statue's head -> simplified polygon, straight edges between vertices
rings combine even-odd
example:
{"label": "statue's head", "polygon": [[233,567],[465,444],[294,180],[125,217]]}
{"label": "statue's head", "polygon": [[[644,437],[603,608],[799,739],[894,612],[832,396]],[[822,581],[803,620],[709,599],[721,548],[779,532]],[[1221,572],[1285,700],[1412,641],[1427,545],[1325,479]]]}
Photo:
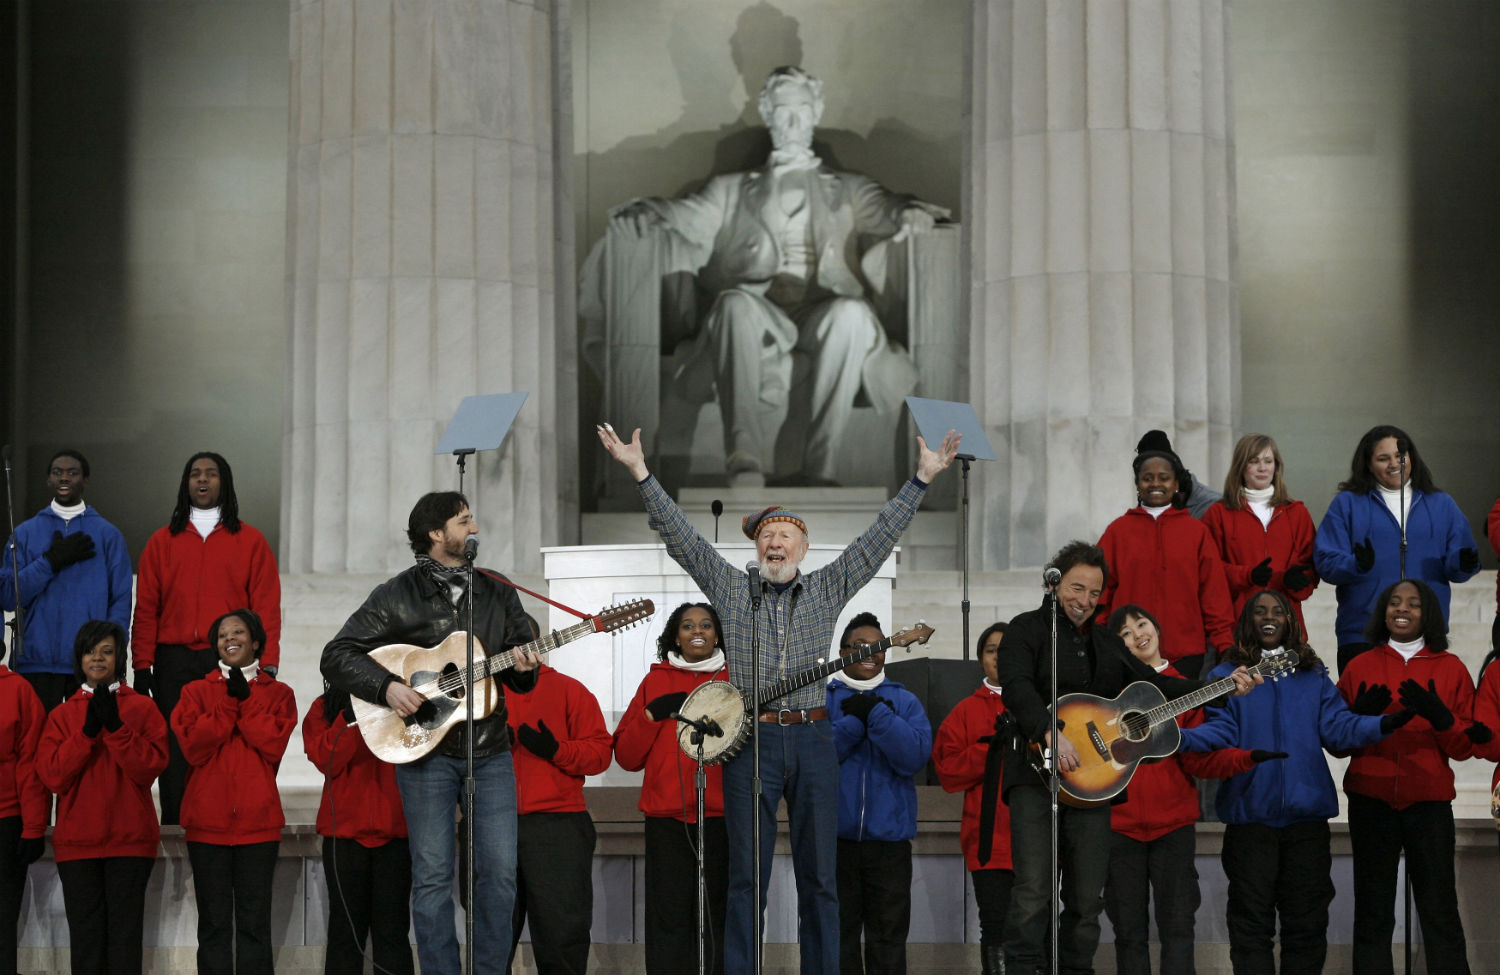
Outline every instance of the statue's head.
{"label": "statue's head", "polygon": [[820,120],[824,107],[822,81],[796,66],[783,66],[775,69],[769,74],[759,96],[758,105],[761,116],[770,131],[773,147],[778,148],[799,146],[811,147],[814,129]]}

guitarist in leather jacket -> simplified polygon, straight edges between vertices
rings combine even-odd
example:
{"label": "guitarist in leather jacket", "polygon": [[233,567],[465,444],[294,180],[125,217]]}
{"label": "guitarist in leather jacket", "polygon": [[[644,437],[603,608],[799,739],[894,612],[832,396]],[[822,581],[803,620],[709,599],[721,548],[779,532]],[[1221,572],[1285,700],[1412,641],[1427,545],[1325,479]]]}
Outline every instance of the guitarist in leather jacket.
{"label": "guitarist in leather jacket", "polygon": [[[996,664],[1005,708],[1014,715],[1018,732],[1004,761],[1003,796],[1010,809],[1014,882],[1006,928],[1006,971],[1030,973],[1042,969],[1054,889],[1060,891],[1063,905],[1057,930],[1060,971],[1091,971],[1100,934],[1099,917],[1108,868],[1111,822],[1109,805],[1085,808],[1060,805],[1058,818],[1060,879],[1055,885],[1050,875],[1050,797],[1046,779],[1034,771],[1026,751],[1032,742],[1045,743],[1049,735],[1051,622],[1048,601],[1010,621]],[[1072,541],[1059,550],[1050,564],[1061,572],[1057,602],[1058,695],[1082,691],[1111,699],[1137,679],[1154,683],[1169,700],[1199,688],[1201,681],[1164,677],[1132,655],[1118,635],[1093,620],[1109,569],[1102,549],[1084,541]],[[1078,755],[1067,738],[1061,738],[1058,750],[1059,767],[1066,772],[1078,768]],[[1237,693],[1246,693],[1260,680],[1242,671],[1236,674]]]}
{"label": "guitarist in leather jacket", "polygon": [[[404,681],[367,656],[372,650],[394,643],[431,648],[467,624],[470,595],[464,587],[464,544],[478,530],[466,498],[457,492],[434,492],[421,497],[410,513],[407,534],[417,564],[377,587],[323,650],[320,669],[332,687],[391,708],[404,717],[415,712],[425,700]],[[467,728],[461,723],[425,758],[395,767],[412,853],[412,905],[421,971],[461,971],[452,900],[455,859],[454,811],[463,800]],[[501,696],[491,715],[474,721],[476,900],[485,907],[476,919],[475,967],[481,971],[505,971],[508,964],[515,885],[517,822],[515,784],[503,686],[524,692],[535,686],[538,656],[517,652],[515,667],[500,674]],[[531,631],[516,591],[475,570],[474,633],[489,656],[531,642]]]}

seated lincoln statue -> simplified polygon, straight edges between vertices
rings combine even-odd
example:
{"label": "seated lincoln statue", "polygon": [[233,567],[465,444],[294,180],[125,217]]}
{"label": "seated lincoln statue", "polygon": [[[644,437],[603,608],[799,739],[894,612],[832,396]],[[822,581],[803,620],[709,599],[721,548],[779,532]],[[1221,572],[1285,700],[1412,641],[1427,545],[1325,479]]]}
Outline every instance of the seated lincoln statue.
{"label": "seated lincoln statue", "polygon": [[[760,169],[714,177],[698,192],[679,199],[639,198],[612,209],[606,241],[663,239],[667,263],[694,275],[694,322],[675,349],[662,389],[694,409],[662,412],[663,433],[689,413],[717,396],[722,417],[726,470],[734,486],[759,486],[771,475],[775,484],[835,485],[835,455],[859,396],[878,410],[893,414],[916,385],[916,370],[903,348],[889,340],[875,307],[866,259],[872,243],[929,231],[948,210],[888,190],[869,178],[828,168],[813,151],[813,134],[824,110],[823,82],[797,67],[780,67],[770,73],[757,101],[774,148]],[[591,284],[599,302],[623,284],[604,285],[597,248],[584,267],[580,311],[588,322]],[[785,416],[779,430],[765,430],[766,415]]]}

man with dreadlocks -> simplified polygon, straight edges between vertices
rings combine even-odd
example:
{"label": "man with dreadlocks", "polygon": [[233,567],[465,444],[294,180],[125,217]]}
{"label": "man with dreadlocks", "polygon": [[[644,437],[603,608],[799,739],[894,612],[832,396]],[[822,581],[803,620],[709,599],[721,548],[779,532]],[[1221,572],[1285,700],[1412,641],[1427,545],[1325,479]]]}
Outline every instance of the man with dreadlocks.
{"label": "man with dreadlocks", "polygon": [[[320,669],[331,687],[409,717],[427,702],[421,694],[369,656],[372,650],[395,643],[433,648],[466,625],[470,611],[464,543],[479,532],[465,496],[456,492],[434,492],[421,497],[410,513],[406,535],[417,564],[377,587],[323,650]],[[508,972],[517,860],[517,802],[505,689],[525,695],[537,686],[538,655],[518,649],[513,667],[502,672],[495,684],[499,699],[489,716],[475,718],[472,731],[475,774],[474,820],[475,970],[482,972]],[[412,869],[412,912],[422,973],[461,971],[452,894],[455,863],[455,813],[465,792],[467,726],[460,722],[423,758],[395,767],[408,832]],[[472,614],[477,647],[490,657],[531,642],[533,634],[516,592],[500,575],[476,568],[473,575]]]}
{"label": "man with dreadlocks", "polygon": [[[250,608],[262,619],[266,634],[259,667],[273,677],[278,669],[281,620],[280,580],[274,555],[261,532],[240,520],[231,467],[220,454],[205,451],[194,454],[184,466],[172,519],[150,537],[139,561],[135,613],[131,632],[135,691],[154,697],[168,727],[183,686],[216,670],[219,658],[209,639],[213,621],[234,609]],[[174,734],[168,733],[169,763],[159,780],[162,825],[178,825],[188,766]]]}

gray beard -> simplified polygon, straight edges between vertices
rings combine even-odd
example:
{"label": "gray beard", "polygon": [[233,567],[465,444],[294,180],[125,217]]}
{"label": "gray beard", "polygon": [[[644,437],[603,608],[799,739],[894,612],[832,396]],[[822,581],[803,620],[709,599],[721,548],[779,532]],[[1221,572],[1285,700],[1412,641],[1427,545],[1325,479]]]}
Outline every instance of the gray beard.
{"label": "gray beard", "polygon": [[762,576],[768,581],[774,584],[781,584],[791,581],[796,575],[800,566],[800,560],[794,561],[789,559],[781,562],[765,562],[762,566]]}

